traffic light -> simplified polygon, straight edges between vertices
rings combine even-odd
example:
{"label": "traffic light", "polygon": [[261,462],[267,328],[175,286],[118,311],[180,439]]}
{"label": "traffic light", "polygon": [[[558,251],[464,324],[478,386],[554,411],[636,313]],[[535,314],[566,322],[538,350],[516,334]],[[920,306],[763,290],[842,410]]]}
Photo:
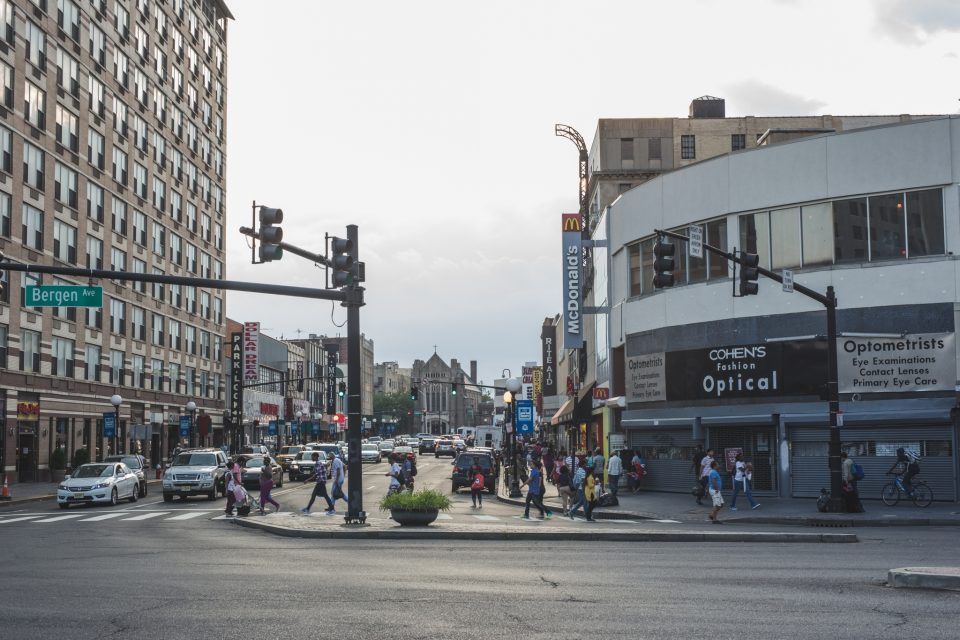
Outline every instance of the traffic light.
{"label": "traffic light", "polygon": [[658,239],[654,248],[654,267],[655,275],[653,281],[654,287],[659,289],[674,286],[674,276],[673,274],[675,263],[674,257],[675,253],[675,245]]}
{"label": "traffic light", "polygon": [[281,259],[284,251],[280,245],[283,238],[282,228],[278,226],[283,221],[283,213],[281,209],[260,206],[259,211],[260,224],[259,237],[261,243],[259,249],[259,257],[262,263]]}
{"label": "traffic light", "polygon": [[458,387],[459,383],[455,381],[452,383],[451,390],[451,395],[455,397],[458,393]]}
{"label": "traffic light", "polygon": [[410,393],[409,397],[411,401],[416,401],[418,398],[418,387],[414,386],[410,388]]}
{"label": "traffic light", "polygon": [[346,385],[343,381],[338,384],[338,396],[342,398],[345,394],[346,389]]}
{"label": "traffic light", "polygon": [[739,290],[740,296],[755,295],[758,293],[758,281],[759,273],[758,269],[759,261],[759,257],[757,254],[745,253],[741,253],[741,264]]}
{"label": "traffic light", "polygon": [[351,240],[337,237],[330,237],[330,248],[332,255],[330,259],[330,265],[333,270],[331,277],[331,282],[334,287],[341,287],[350,285],[354,283],[356,278],[355,264],[353,254],[353,243]]}

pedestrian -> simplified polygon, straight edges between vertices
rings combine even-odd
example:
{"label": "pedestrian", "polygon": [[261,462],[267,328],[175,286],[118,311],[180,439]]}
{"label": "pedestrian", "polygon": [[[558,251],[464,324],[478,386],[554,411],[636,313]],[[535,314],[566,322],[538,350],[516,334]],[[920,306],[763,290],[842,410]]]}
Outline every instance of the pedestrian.
{"label": "pedestrian", "polygon": [[[736,502],[739,493],[742,490],[748,499],[752,509],[756,509],[760,506],[753,498],[750,484],[748,479],[747,466],[750,463],[744,463],[742,454],[738,453],[735,458],[735,466],[733,478],[733,492],[730,507],[730,511],[737,511]],[[751,473],[752,476],[752,465],[750,465]]]}
{"label": "pedestrian", "polygon": [[615,450],[607,462],[608,488],[609,492],[615,496],[617,495],[620,478],[623,471],[623,467],[619,452]]}
{"label": "pedestrian", "polygon": [[479,465],[475,457],[475,461],[471,468],[471,483],[470,487],[472,504],[473,508],[482,508],[482,492],[485,486],[485,478]]}
{"label": "pedestrian", "polygon": [[554,476],[554,466],[555,460],[553,452],[550,447],[544,447],[542,459],[543,461],[545,479],[548,479],[551,483],[555,483]]}
{"label": "pedestrian", "polygon": [[227,475],[226,482],[226,504],[225,511],[226,515],[233,515],[233,511],[236,500],[235,492],[237,487],[241,482],[241,474],[239,464],[235,461]]}
{"label": "pedestrian", "polygon": [[274,486],[273,479],[273,469],[270,457],[265,456],[261,467],[260,476],[260,494],[259,499],[260,507],[259,511],[260,515],[265,515],[265,506],[268,501],[275,506],[275,512],[280,512],[280,504],[272,498],[271,493]]}
{"label": "pedestrian", "polygon": [[568,516],[572,521],[574,518],[574,514],[578,507],[586,507],[586,499],[584,489],[584,484],[587,473],[585,468],[581,466],[576,468],[572,476],[570,487],[572,493],[575,493],[575,499],[568,512]]}
{"label": "pedestrian", "polygon": [[715,460],[711,460],[708,474],[707,475],[709,491],[712,501],[713,508],[708,517],[715,524],[722,524],[718,517],[720,511],[723,505],[723,500],[721,492],[722,488],[722,480],[719,471],[719,463]]}
{"label": "pedestrian", "polygon": [[[694,452],[691,460],[691,464],[695,482],[703,486],[702,479],[702,462],[705,455],[702,445],[698,444]],[[702,504],[702,494],[697,497],[697,504]]]}
{"label": "pedestrian", "polygon": [[535,459],[531,462],[529,475],[523,484],[528,487],[525,504],[525,511],[522,519],[526,520],[530,520],[529,514],[531,502],[540,512],[541,518],[548,519],[552,516],[552,512],[544,507],[542,499],[543,497],[543,469],[542,464],[539,459]]}
{"label": "pedestrian", "polygon": [[341,458],[332,452],[328,454],[331,461],[331,479],[332,483],[331,494],[331,502],[335,506],[337,499],[342,499],[346,504],[349,511],[349,501],[342,487],[345,479],[344,466]]}
{"label": "pedestrian", "polygon": [[605,466],[605,458],[600,447],[596,447],[593,457],[594,472],[595,479],[601,491],[603,484],[603,478]]}
{"label": "pedestrian", "polygon": [[573,492],[570,485],[571,479],[569,469],[564,463],[559,470],[557,482],[559,497],[561,498],[562,510],[563,515],[568,515],[569,506],[573,503]]}
{"label": "pedestrian", "polygon": [[315,464],[314,471],[315,485],[309,502],[307,506],[300,510],[306,515],[310,515],[310,511],[317,497],[323,497],[327,504],[326,515],[335,515],[334,505],[327,493],[326,486],[326,470],[325,466],[320,459],[320,452],[313,452],[312,457]]}
{"label": "pedestrian", "polygon": [[851,513],[861,513],[865,511],[859,498],[856,475],[854,471],[855,464],[846,451],[841,451],[842,495],[844,502],[846,512]]}
{"label": "pedestrian", "polygon": [[388,494],[398,492],[401,490],[403,483],[402,467],[397,463],[397,458],[396,454],[391,453],[389,457],[390,465],[391,463],[390,469],[386,475],[390,477],[388,488]]}
{"label": "pedestrian", "polygon": [[597,503],[597,493],[596,488],[597,484],[595,479],[594,470],[588,466],[586,470],[584,489],[584,496],[586,503],[584,510],[586,520],[589,522],[595,522],[592,513]]}
{"label": "pedestrian", "polygon": [[639,451],[636,451],[631,460],[631,471],[629,474],[628,478],[630,482],[629,487],[632,493],[639,491],[641,481],[645,473],[645,462]]}
{"label": "pedestrian", "polygon": [[707,494],[708,486],[708,480],[712,464],[715,460],[713,456],[714,452],[713,449],[708,449],[705,455],[700,462],[700,473],[699,480],[701,487],[701,492],[697,499],[697,504],[702,504],[702,498]]}

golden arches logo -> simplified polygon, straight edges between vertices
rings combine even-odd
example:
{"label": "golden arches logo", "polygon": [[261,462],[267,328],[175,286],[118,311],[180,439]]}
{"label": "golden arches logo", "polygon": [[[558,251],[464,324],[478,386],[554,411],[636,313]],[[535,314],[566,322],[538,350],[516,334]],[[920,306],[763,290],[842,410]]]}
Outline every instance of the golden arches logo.
{"label": "golden arches logo", "polygon": [[582,227],[580,214],[562,214],[562,232],[578,232],[582,231]]}

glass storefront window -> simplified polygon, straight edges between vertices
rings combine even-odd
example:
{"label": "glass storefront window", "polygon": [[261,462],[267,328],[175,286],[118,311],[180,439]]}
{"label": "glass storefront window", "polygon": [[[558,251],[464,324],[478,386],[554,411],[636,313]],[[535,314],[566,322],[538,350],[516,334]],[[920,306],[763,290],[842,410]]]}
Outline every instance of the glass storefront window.
{"label": "glass storefront window", "polygon": [[869,197],[870,260],[880,260],[902,258],[906,257],[906,249],[904,219],[904,201],[903,194],[898,193]]}
{"label": "glass storefront window", "polygon": [[834,232],[834,254],[836,263],[864,262],[868,260],[867,243],[867,231],[866,198],[856,198],[856,199],[833,201]]}

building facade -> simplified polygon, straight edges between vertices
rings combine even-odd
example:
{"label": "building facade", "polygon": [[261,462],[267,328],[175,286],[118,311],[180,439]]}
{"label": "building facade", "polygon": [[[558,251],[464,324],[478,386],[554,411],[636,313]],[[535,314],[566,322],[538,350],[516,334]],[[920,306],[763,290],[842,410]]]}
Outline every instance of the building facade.
{"label": "building facade", "polygon": [[409,391],[411,377],[409,368],[400,367],[397,362],[384,362],[375,364],[374,373],[374,392],[388,394],[405,393]]}
{"label": "building facade", "polygon": [[[472,376],[463,371],[457,359],[452,359],[449,365],[436,352],[427,360],[415,360],[411,372],[411,385],[418,389],[418,398],[414,405],[414,425],[418,431],[436,434],[452,433],[459,427],[481,424],[482,417],[480,409],[482,391],[474,384],[477,368],[477,361],[471,361],[470,366]],[[454,387],[458,393],[453,393]]]}
{"label": "building facade", "polygon": [[755,493],[810,498],[829,485],[827,466],[829,422],[825,392],[827,369],[825,312],[821,304],[761,277],[758,295],[733,297],[733,266],[712,254],[694,257],[678,244],[674,287],[661,290],[652,287],[655,228],[686,234],[691,226],[700,226],[705,242],[727,251],[736,249],[758,254],[762,266],[775,272],[792,271],[796,282],[822,294],[832,285],[838,298],[838,360],[843,449],[865,467],[867,477],[859,483],[862,496],[878,496],[899,446],[919,453],[923,478],[940,501],[958,499],[957,343],[960,230],[960,150],[953,143],[960,131],[960,118],[944,117],[819,135],[714,158],[657,177],[625,193],[599,216],[597,227],[610,237],[608,299],[621,302],[609,315],[608,333],[611,395],[623,398],[625,407],[601,406],[607,431],[647,457],[647,488],[689,492],[691,459],[696,445],[712,446],[726,467],[738,452],[754,464]]}
{"label": "building facade", "polygon": [[[1,0],[0,67],[4,84],[0,116],[0,250],[10,261],[223,279],[224,261],[227,22],[232,16],[222,0],[154,2],[139,1]],[[88,284],[86,279],[3,272],[0,299],[0,411],[0,464],[11,482],[47,479],[50,453],[65,446],[68,456],[85,447],[94,459],[110,451],[141,450],[154,466],[181,440],[177,424],[187,402],[195,401],[206,432],[200,441],[214,441],[222,423],[224,384],[222,353],[225,301],[221,290],[126,282],[98,282],[104,289],[102,309],[26,307],[25,286]],[[102,420],[114,393],[122,397],[116,438],[104,437]]]}

